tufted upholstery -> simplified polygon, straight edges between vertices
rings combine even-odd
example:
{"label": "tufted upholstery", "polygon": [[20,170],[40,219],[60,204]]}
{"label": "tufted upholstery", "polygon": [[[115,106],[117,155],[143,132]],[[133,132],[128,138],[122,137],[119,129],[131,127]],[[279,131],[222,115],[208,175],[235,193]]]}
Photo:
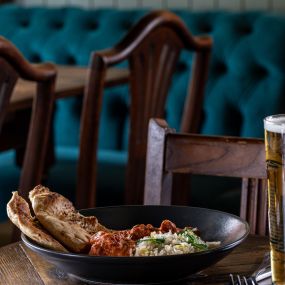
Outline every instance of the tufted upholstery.
{"label": "tufted upholstery", "polygon": [[[185,22],[193,34],[209,34],[213,36],[214,46],[204,106],[203,122],[201,128],[201,133],[263,137],[262,118],[269,114],[285,112],[285,20],[284,16],[257,12],[232,13],[223,11],[209,12],[192,12],[179,10],[175,11]],[[52,61],[60,64],[87,65],[91,51],[106,48],[115,44],[147,10],[120,10],[110,9],[84,10],[77,8],[25,8],[14,5],[1,5],[0,10],[0,34],[13,41],[29,60],[34,62],[45,61]],[[100,129],[99,154],[99,183],[117,193],[122,189],[121,183],[114,179],[105,179],[108,173],[123,173],[126,159],[126,144],[128,132],[128,99],[126,87],[117,87],[106,91]],[[59,160],[65,161],[76,160],[77,154],[79,121],[81,104],[79,98],[58,100],[55,118],[56,142]],[[178,128],[183,108],[183,104],[186,93],[189,71],[191,64],[191,55],[184,53],[181,57],[168,99],[166,118],[171,126]],[[54,173],[59,173],[60,166],[56,165]]]}

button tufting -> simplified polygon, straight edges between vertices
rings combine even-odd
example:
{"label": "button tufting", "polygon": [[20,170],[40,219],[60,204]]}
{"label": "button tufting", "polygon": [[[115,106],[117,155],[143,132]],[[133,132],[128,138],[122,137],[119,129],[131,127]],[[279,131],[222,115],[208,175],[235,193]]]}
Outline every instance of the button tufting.
{"label": "button tufting", "polygon": [[221,61],[217,61],[213,66],[214,72],[217,74],[223,74],[227,72],[227,68],[228,69],[226,64],[224,63],[226,62]]}
{"label": "button tufting", "polygon": [[197,28],[199,28],[199,32],[200,31],[203,33],[211,33],[213,29],[211,25],[208,23],[204,23],[202,24]]}
{"label": "button tufting", "polygon": [[252,76],[255,78],[260,80],[261,79],[267,76],[268,74],[268,70],[264,67],[260,65],[257,65],[252,68]]}
{"label": "button tufting", "polygon": [[93,21],[92,22],[88,22],[87,24],[87,28],[91,30],[99,29],[98,28],[99,24],[97,23],[99,22]]}
{"label": "button tufting", "polygon": [[37,63],[42,61],[41,58],[42,57],[38,54],[33,54],[30,59],[33,63]]}
{"label": "button tufting", "polygon": [[52,26],[56,29],[59,29],[63,28],[64,25],[63,22],[56,21],[58,22],[53,22]]}
{"label": "button tufting", "polygon": [[133,23],[130,21],[123,21],[121,25],[123,29],[128,30],[133,26]]}
{"label": "button tufting", "polygon": [[72,56],[68,56],[67,59],[67,64],[73,65],[76,64],[76,61],[74,57]]}
{"label": "button tufting", "polygon": [[30,26],[29,25],[29,20],[26,19],[22,19],[20,22],[20,26],[25,28],[26,27]]}
{"label": "button tufting", "polygon": [[248,26],[240,26],[239,29],[239,33],[242,34],[246,35],[252,33],[253,29],[253,27],[251,26],[246,25]]}

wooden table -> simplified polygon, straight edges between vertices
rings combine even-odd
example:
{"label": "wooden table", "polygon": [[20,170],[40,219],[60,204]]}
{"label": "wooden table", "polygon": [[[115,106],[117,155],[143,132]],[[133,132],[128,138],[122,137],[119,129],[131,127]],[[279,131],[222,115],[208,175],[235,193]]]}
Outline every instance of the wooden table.
{"label": "wooden table", "polygon": [[[71,97],[70,96],[82,95],[84,91],[84,86],[86,82],[88,69],[87,68],[71,66],[61,66],[56,66],[58,71],[55,90],[55,98]],[[16,86],[11,99],[10,104],[10,110],[13,111],[31,107],[33,98],[35,95],[35,84],[26,81],[20,80],[19,81]],[[110,87],[128,82],[129,76],[128,70],[115,68],[110,68],[107,72],[105,84],[106,87]]]}
{"label": "wooden table", "polygon": [[[0,248],[0,283],[8,285],[28,285],[32,284],[53,285],[61,284],[66,285],[68,284],[73,285],[85,284],[83,283],[72,279],[67,275],[57,270],[55,266],[46,262],[43,258],[32,252],[24,246],[22,242],[17,242],[4,247]],[[229,281],[228,277],[229,273],[236,273],[248,276],[257,268],[261,261],[265,252],[269,249],[267,238],[256,236],[249,236],[247,240],[226,257],[215,265],[204,271],[208,276],[192,282],[185,282],[184,285],[216,284],[214,285],[223,284]]]}
{"label": "wooden table", "polygon": [[[23,80],[19,80],[12,95],[10,102],[9,111],[6,117],[6,120],[0,134],[0,151],[4,151],[12,149],[16,149],[16,160],[18,165],[21,166],[24,154],[30,120],[31,110],[33,99],[36,93],[36,84]],[[55,89],[55,95],[56,99],[60,98],[83,95],[87,77],[88,68],[69,66],[60,66],[56,66],[58,71]],[[127,69],[109,68],[106,75],[105,87],[109,87],[122,84],[127,83],[129,79],[129,73]],[[51,159],[47,163],[47,167],[52,164],[54,160],[53,133],[53,129],[51,129],[50,140],[47,157]],[[16,132],[12,130],[18,130]]]}

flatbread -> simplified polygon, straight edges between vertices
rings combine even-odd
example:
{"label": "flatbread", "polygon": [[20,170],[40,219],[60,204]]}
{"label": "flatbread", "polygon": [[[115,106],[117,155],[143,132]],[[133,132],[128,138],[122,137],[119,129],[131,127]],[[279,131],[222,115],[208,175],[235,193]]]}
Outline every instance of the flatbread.
{"label": "flatbread", "polygon": [[84,252],[88,250],[90,246],[89,240],[92,235],[101,230],[109,231],[98,222],[97,218],[93,216],[85,217],[77,211],[69,200],[58,193],[52,192],[46,187],[38,185],[28,194],[35,214],[37,218],[43,226],[46,229],[61,243],[73,252]]}
{"label": "flatbread", "polygon": [[45,231],[36,219],[32,217],[28,203],[20,196],[19,196],[17,191],[12,192],[12,196],[11,200],[7,203],[7,214],[11,221],[28,237],[42,246],[46,248],[51,249],[62,252],[68,252],[66,248],[64,247],[56,240],[49,234]]}

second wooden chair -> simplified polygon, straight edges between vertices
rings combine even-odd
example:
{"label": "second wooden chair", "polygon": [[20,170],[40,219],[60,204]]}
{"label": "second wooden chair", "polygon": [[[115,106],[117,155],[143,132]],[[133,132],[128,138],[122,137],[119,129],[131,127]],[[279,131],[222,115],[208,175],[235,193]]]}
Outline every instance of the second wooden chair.
{"label": "second wooden chair", "polygon": [[242,184],[240,208],[240,216],[250,223],[251,233],[263,235],[267,234],[267,208],[266,171],[265,150],[264,141],[260,139],[233,137],[196,135],[196,134],[175,133],[173,129],[169,128],[166,122],[160,119],[151,119],[149,125],[147,159],[144,201],[145,204],[165,205],[171,204],[172,192],[180,189],[172,189],[172,179],[174,173],[187,173],[205,175],[242,178]]}
{"label": "second wooden chair", "polygon": [[175,14],[165,11],[154,11],[142,18],[120,43],[108,50],[94,53],[91,58],[89,77],[85,94],[81,124],[80,155],[79,160],[77,194],[76,200],[78,208],[93,207],[96,203],[96,180],[98,135],[99,121],[103,98],[103,89],[107,68],[127,60],[129,64],[130,78],[130,123],[125,200],[127,204],[135,204],[142,203],[143,198],[147,129],[149,119],[155,116],[164,117],[167,94],[171,81],[172,76],[175,71],[180,52],[184,49],[195,53],[190,86],[181,125],[181,130],[196,132],[198,128],[205,84],[207,75],[209,58],[212,42],[210,37],[195,37],[191,35],[182,21]]}

